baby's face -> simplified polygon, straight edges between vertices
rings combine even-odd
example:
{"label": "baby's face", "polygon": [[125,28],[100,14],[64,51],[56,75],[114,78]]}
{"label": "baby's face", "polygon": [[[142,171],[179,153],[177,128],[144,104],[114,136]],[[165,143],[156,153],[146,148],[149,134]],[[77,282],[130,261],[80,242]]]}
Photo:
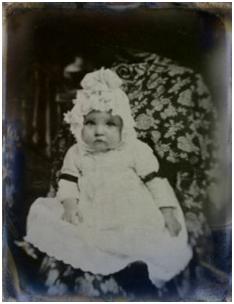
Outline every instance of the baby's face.
{"label": "baby's face", "polygon": [[84,125],[82,131],[82,138],[87,145],[92,149],[98,152],[104,152],[110,149],[114,148],[120,143],[121,139],[122,121],[120,117],[111,115],[111,113],[97,111],[93,111],[84,117]]}

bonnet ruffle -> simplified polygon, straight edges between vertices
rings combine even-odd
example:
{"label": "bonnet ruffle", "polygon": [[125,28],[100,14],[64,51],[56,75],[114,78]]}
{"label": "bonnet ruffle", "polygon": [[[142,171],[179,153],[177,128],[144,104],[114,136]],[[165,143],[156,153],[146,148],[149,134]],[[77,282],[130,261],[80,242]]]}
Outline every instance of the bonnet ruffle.
{"label": "bonnet ruffle", "polygon": [[76,98],[73,100],[74,106],[71,111],[64,114],[64,119],[70,126],[70,130],[78,142],[82,141],[81,132],[83,127],[84,117],[93,110],[111,112],[111,114],[120,116],[123,122],[122,137],[122,143],[136,138],[135,126],[135,122],[132,116],[128,98],[127,96],[121,88],[122,80],[111,70],[103,68],[99,70],[86,75],[81,82],[82,89],[77,91]]}

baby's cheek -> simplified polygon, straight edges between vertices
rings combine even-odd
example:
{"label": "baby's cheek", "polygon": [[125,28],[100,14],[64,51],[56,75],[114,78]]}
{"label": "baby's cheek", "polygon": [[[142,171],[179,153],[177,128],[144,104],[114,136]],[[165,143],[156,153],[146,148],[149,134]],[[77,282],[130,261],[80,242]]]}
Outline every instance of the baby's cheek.
{"label": "baby's cheek", "polygon": [[122,130],[119,130],[118,132],[118,136],[119,142],[122,138]]}
{"label": "baby's cheek", "polygon": [[92,130],[88,128],[84,127],[86,128],[83,128],[82,133],[82,139],[86,142],[88,142],[92,140],[93,134]]}
{"label": "baby's cheek", "polygon": [[116,126],[115,133],[120,137],[121,137],[122,129],[123,128],[117,127]]}
{"label": "baby's cheek", "polygon": [[121,132],[118,130],[117,130],[112,134],[113,136],[112,135],[113,141],[118,142],[121,140]]}

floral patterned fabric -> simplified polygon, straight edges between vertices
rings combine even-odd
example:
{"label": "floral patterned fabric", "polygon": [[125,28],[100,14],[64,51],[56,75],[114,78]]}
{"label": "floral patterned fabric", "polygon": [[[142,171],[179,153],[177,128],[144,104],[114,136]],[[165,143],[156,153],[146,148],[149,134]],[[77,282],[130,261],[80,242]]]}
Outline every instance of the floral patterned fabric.
{"label": "floral patterned fabric", "polygon": [[[135,54],[135,62],[117,62],[111,67],[123,81],[123,89],[129,97],[132,113],[136,121],[137,133],[139,138],[149,144],[160,161],[160,175],[167,177],[175,190],[184,212],[189,234],[189,240],[194,249],[194,253],[204,257],[208,244],[209,230],[203,209],[209,200],[208,189],[215,180],[216,157],[215,153],[214,138],[215,123],[217,119],[214,105],[212,104],[209,92],[203,81],[201,75],[197,74],[192,70],[178,65],[172,61],[154,54],[146,53]],[[67,149],[75,142],[70,132],[68,126],[63,124],[54,142],[53,151],[53,157],[54,161],[51,182],[51,193],[56,191],[60,168]],[[68,102],[66,110],[72,107]]]}
{"label": "floral patterned fabric", "polygon": [[212,172],[215,166],[215,150],[212,130],[215,130],[214,123],[216,119],[216,115],[209,92],[202,79],[201,75],[195,73],[190,69],[178,66],[171,60],[159,57],[155,54],[138,54],[142,62],[134,64],[121,63],[114,66],[114,70],[124,80],[124,89],[129,97],[133,114],[137,124],[137,132],[140,139],[149,143],[158,157],[164,170],[162,174],[169,178],[177,194],[185,215],[190,238],[190,243],[194,246],[210,232],[204,216],[203,207],[208,200],[208,189],[211,183],[215,181]]}

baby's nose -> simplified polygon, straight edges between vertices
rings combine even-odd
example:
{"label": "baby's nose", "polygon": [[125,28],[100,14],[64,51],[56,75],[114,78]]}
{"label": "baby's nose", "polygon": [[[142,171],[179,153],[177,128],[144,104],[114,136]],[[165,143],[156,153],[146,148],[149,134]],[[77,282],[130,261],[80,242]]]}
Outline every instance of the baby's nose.
{"label": "baby's nose", "polygon": [[101,125],[97,125],[95,131],[95,135],[98,136],[105,134],[104,133],[104,127]]}

